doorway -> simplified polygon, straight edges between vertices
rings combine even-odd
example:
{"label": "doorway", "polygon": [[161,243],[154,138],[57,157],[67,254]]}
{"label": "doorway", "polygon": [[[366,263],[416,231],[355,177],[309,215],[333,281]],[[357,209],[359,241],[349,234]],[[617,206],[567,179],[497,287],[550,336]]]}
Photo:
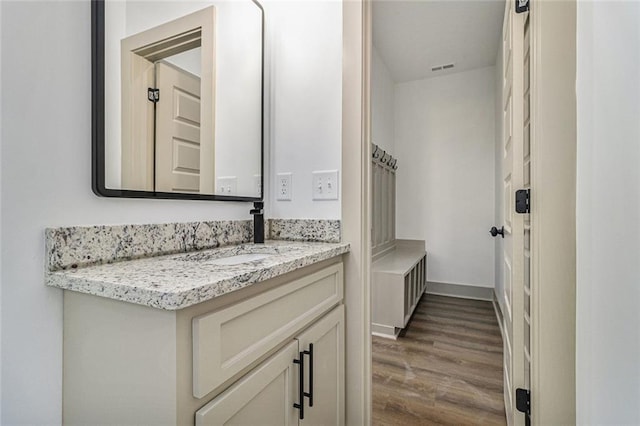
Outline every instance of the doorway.
{"label": "doorway", "polygon": [[[373,423],[424,421],[454,424],[482,418],[492,424],[506,424],[503,397],[503,344],[493,305],[497,258],[497,241],[488,231],[499,219],[496,210],[501,204],[497,192],[502,154],[501,143],[502,35],[505,3],[501,1],[473,2],[398,2],[374,1],[371,93],[373,160],[372,169],[372,239]],[[404,310],[404,322],[385,323],[395,294],[403,293],[416,305]],[[395,187],[381,180],[375,150],[382,150],[382,159],[388,156],[395,162]],[[418,297],[395,283],[385,262],[406,265],[393,271],[410,283],[417,275]],[[394,232],[382,232],[394,238],[391,242],[379,241],[378,224],[391,218]],[[412,272],[414,257],[418,265],[426,253],[424,273],[420,265]]]}
{"label": "doorway", "polygon": [[[575,54],[575,5],[564,2],[556,5],[534,3],[530,12],[514,26],[510,18],[516,12],[511,10],[504,20],[500,19],[500,35],[516,32],[520,70],[513,71],[512,50],[515,41],[499,37],[495,46],[497,59],[508,54],[507,61],[496,60],[493,65],[496,77],[494,83],[496,92],[504,90],[505,75],[516,75],[519,93],[511,92],[509,97],[501,93],[495,96],[494,146],[495,164],[499,158],[511,160],[515,157],[506,147],[515,134],[520,140],[521,151],[515,153],[521,163],[514,173],[523,175],[519,182],[508,180],[503,167],[494,167],[493,179],[494,201],[492,222],[496,223],[496,236],[499,230],[505,235],[505,229],[500,226],[503,221],[506,225],[506,235],[516,232],[516,246],[521,247],[513,254],[514,241],[507,239],[507,244],[494,243],[493,281],[488,287],[491,299],[495,299],[497,311],[509,351],[518,355],[505,358],[505,382],[510,379],[505,392],[509,424],[524,424],[524,415],[515,413],[516,388],[530,387],[531,415],[534,424],[543,419],[571,419],[576,414],[572,397],[575,387],[571,372],[566,374],[560,387],[566,393],[561,396],[550,385],[542,364],[557,371],[561,366],[573,372],[573,344],[561,340],[568,339],[572,343],[574,334],[572,314],[574,308],[575,264],[571,256],[575,254],[575,215],[571,208],[575,203],[575,187],[571,172],[575,167],[575,120],[575,95],[571,89],[575,84],[575,64],[571,59]],[[376,54],[384,60],[385,54],[376,53],[376,44],[380,44],[376,28],[379,17],[398,16],[402,13],[375,13],[379,5],[398,5],[404,2],[373,2],[373,52],[371,56],[371,141],[375,144],[385,143],[379,136],[385,132],[376,122],[390,115],[394,117],[392,129],[394,146],[389,147],[398,158],[397,189],[398,198],[396,231],[399,238],[416,237],[401,230],[413,221],[425,224],[424,216],[432,217],[429,210],[419,206],[417,192],[404,189],[412,185],[417,189],[425,180],[425,173],[403,170],[403,157],[425,164],[426,153],[433,154],[439,151],[427,150],[421,155],[415,145],[408,155],[401,155],[403,139],[396,136],[405,129],[397,127],[404,126],[414,131],[417,125],[407,125],[408,118],[418,108],[406,108],[400,113],[376,106],[376,90],[385,97],[376,78]],[[434,279],[446,263],[437,246],[443,242],[433,238],[426,225],[413,227],[425,235],[428,262],[427,273],[427,293],[457,290],[455,296],[478,298],[477,294],[465,287],[465,282],[439,282]],[[499,217],[501,211],[516,215],[516,201],[522,202],[516,194],[516,190],[526,190],[528,185],[535,189],[528,193],[525,201],[530,209],[531,219],[528,223],[523,216],[519,216],[520,228],[515,230],[508,216]],[[473,196],[473,191],[452,190],[452,174],[439,173],[437,183],[449,196],[462,198]],[[451,74],[462,74],[470,71],[462,69],[455,73],[456,61],[446,60],[441,64],[428,67],[432,73],[447,71]],[[457,13],[451,12],[450,20],[440,19],[445,27],[469,27],[458,9]],[[549,233],[549,229],[560,229],[551,223],[558,220],[567,228],[560,232],[567,243],[564,253],[552,245],[559,243],[559,236]],[[548,184],[552,174],[568,196],[563,200],[557,199],[558,189]],[[407,32],[413,20],[423,24],[415,10],[397,33]],[[553,342],[567,349],[566,356],[559,355],[549,347],[541,344],[544,341]],[[553,404],[547,393],[555,395],[565,402],[563,408]],[[402,97],[393,92],[393,108],[402,108]],[[401,55],[410,43],[405,43],[386,56]],[[566,173],[544,168],[554,163],[565,167]],[[556,282],[556,288],[551,288],[548,283],[539,281],[543,274]],[[563,136],[567,138],[560,147],[551,145],[551,140]],[[554,311],[554,315],[541,317],[541,305]],[[462,118],[453,125],[465,126],[464,118],[475,118],[468,114],[459,114]],[[566,120],[562,122],[547,113],[551,108]],[[523,274],[531,274],[530,286],[525,290]],[[511,268],[504,268],[505,248],[513,256],[506,262]],[[401,199],[403,190],[414,204],[403,203]],[[406,97],[417,97],[421,92],[414,87]],[[548,256],[552,254],[564,259],[563,266]],[[432,120],[423,126],[438,127],[442,122]],[[536,199],[544,194],[549,202],[537,204]],[[524,49],[528,29],[532,32],[528,40],[530,51]],[[440,32],[440,42],[450,48],[446,41],[445,33]],[[375,293],[375,259],[372,273],[373,291]],[[510,329],[505,328],[505,306],[507,311]],[[453,255],[459,259],[466,253],[460,249]],[[429,203],[430,209],[438,209],[443,204]],[[513,116],[520,120],[519,128],[514,128]],[[529,136],[525,132],[529,118],[531,123]],[[530,93],[525,86],[525,80],[532,83]],[[531,365],[529,369],[523,361],[528,356]],[[446,109],[447,105],[440,103],[435,108]],[[562,309],[557,300],[562,300],[567,309]],[[530,373],[532,378],[528,383],[523,379]],[[568,212],[558,212],[558,208],[569,208]],[[553,76],[550,69],[555,69],[560,75]],[[433,114],[421,116],[426,122]],[[542,132],[551,139],[537,137]],[[564,18],[568,25],[562,25],[559,17]],[[524,75],[525,67],[529,67],[529,76]],[[507,11],[513,8],[513,4],[507,3]],[[460,225],[460,216],[452,215]],[[466,285],[477,291],[478,285]],[[467,97],[466,104],[471,103],[473,97]],[[545,412],[538,404],[552,410]],[[526,242],[525,233],[529,233],[530,241]],[[473,20],[484,15],[475,13]],[[473,162],[466,162],[468,167],[474,167]],[[393,68],[400,61],[392,60]],[[421,80],[434,80],[439,79],[426,77]],[[471,179],[480,180],[474,173]],[[466,37],[468,41],[479,37]],[[550,40],[563,40],[554,44]],[[536,158],[537,162],[530,162],[530,158]],[[404,173],[406,186],[402,186]],[[532,60],[527,62],[527,52]],[[413,3],[414,10],[420,4]],[[553,219],[554,209],[558,217]],[[400,214],[408,215],[402,220]],[[446,284],[464,285],[455,287]],[[542,40],[546,40],[544,51]],[[393,81],[393,85],[404,84]],[[432,196],[433,190],[425,196]],[[441,159],[441,155],[431,155]],[[460,165],[453,170],[461,170]],[[377,198],[374,190],[372,198]],[[526,263],[527,253],[530,261]]]}

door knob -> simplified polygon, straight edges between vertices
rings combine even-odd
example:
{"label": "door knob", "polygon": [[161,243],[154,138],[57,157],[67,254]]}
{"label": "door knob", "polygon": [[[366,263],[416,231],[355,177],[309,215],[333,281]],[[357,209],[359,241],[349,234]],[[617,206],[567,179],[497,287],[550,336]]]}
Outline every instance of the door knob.
{"label": "door knob", "polygon": [[504,227],[502,227],[499,229],[494,226],[490,230],[490,234],[494,237],[496,237],[499,233],[504,239]]}

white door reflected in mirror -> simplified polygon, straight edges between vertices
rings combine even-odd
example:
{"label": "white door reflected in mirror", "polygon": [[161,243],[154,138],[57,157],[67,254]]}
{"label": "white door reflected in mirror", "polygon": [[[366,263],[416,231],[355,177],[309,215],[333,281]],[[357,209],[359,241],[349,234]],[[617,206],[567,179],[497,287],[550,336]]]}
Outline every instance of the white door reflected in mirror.
{"label": "white door reflected in mirror", "polygon": [[[261,188],[255,182],[262,174],[262,10],[252,0],[202,1],[116,1],[105,2],[105,185],[106,189],[248,197],[262,197]],[[233,191],[227,181],[229,175],[234,177]]]}
{"label": "white door reflected in mirror", "polygon": [[[201,179],[201,167],[209,169],[203,176],[213,176],[215,161],[206,161],[201,165],[201,131],[200,78],[171,63],[160,61],[155,65],[156,79],[156,86],[164,96],[162,102],[156,102],[155,113],[155,190],[163,192],[195,192],[206,191],[204,179]],[[210,142],[215,143],[212,138]]]}

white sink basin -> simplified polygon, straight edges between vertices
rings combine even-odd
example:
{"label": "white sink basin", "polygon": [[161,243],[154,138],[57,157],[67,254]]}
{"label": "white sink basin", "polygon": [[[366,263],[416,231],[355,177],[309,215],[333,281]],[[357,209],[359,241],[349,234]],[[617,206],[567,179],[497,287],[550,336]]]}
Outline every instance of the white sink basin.
{"label": "white sink basin", "polygon": [[253,261],[262,260],[273,255],[269,253],[247,253],[245,254],[240,254],[206,261],[208,264],[219,265],[235,265],[239,264]]}

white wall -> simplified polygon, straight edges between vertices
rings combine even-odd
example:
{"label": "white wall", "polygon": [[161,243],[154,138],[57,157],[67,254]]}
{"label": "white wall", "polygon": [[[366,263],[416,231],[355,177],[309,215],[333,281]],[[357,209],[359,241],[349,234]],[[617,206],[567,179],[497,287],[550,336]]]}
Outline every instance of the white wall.
{"label": "white wall", "polygon": [[494,287],[494,241],[488,232],[494,221],[494,182],[495,68],[491,67],[396,85],[395,122],[396,141],[394,149],[400,165],[397,172],[397,238],[425,239],[429,258],[428,281],[486,287]]}
{"label": "white wall", "polygon": [[335,1],[267,1],[265,5],[268,37],[272,40],[270,79],[272,93],[277,93],[271,104],[271,174],[269,182],[275,186],[275,174],[289,172],[293,173],[293,201],[277,201],[275,191],[271,191],[270,210],[272,218],[308,218],[339,219],[341,215],[341,200],[312,201],[312,171],[323,170],[340,170],[341,161],[342,61],[342,3]]}
{"label": "white wall", "polygon": [[394,111],[395,97],[395,85],[387,66],[380,56],[375,46],[373,46],[372,53],[371,86],[371,92],[372,142],[393,155],[395,142],[395,132],[394,125],[395,115]]}
{"label": "white wall", "polygon": [[2,83],[2,250],[2,424],[55,424],[61,422],[62,291],[44,286],[44,228],[49,226],[163,222],[211,219],[249,219],[249,204],[186,201],[122,200],[98,198],[91,191],[90,148],[91,144],[90,45],[90,2],[2,2]]}
{"label": "white wall", "polygon": [[640,223],[640,56],[640,2],[595,2],[579,1],[577,16],[577,116],[578,132],[577,183],[577,296],[576,304],[577,350],[577,424],[640,424]]}
{"label": "white wall", "polygon": [[[43,2],[1,2],[0,48],[3,67],[1,75],[2,141],[1,170],[2,241],[1,360],[2,424],[57,424],[61,422],[62,326],[62,291],[44,286],[44,227],[101,224],[150,223],[197,220],[250,219],[248,203],[111,199],[95,197],[90,188],[91,104],[90,2],[65,1]],[[340,168],[341,69],[341,5],[333,3],[307,3],[308,8],[294,5],[282,5],[288,12],[281,28],[276,84],[272,100],[278,108],[275,122],[278,127],[270,136],[278,142],[276,158],[285,158],[284,166],[295,165],[298,177],[313,168]],[[282,217],[340,217],[340,203],[291,202],[292,208],[278,210]]]}

